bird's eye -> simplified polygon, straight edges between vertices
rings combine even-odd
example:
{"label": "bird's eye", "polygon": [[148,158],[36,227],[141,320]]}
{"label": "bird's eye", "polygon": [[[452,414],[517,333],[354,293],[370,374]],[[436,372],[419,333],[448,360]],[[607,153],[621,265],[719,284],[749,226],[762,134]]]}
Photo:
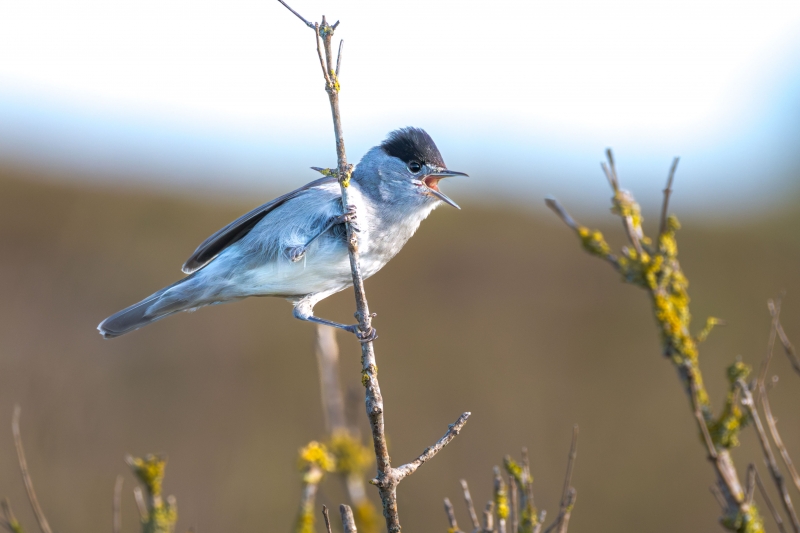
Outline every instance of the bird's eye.
{"label": "bird's eye", "polygon": [[408,163],[408,168],[412,173],[416,173],[420,171],[422,167],[421,163],[417,161],[413,160],[412,161]]}

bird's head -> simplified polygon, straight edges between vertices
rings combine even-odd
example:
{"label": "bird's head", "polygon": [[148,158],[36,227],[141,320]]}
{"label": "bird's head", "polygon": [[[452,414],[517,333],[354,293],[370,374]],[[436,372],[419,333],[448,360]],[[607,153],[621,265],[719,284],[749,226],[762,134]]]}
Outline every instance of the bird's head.
{"label": "bird's head", "polygon": [[447,169],[441,155],[432,138],[423,129],[408,127],[391,132],[381,144],[368,152],[356,168],[354,179],[367,188],[372,189],[387,201],[404,201],[424,204],[444,202],[460,210],[460,207],[439,189],[439,181],[443,178],[455,176],[467,176],[467,174]]}

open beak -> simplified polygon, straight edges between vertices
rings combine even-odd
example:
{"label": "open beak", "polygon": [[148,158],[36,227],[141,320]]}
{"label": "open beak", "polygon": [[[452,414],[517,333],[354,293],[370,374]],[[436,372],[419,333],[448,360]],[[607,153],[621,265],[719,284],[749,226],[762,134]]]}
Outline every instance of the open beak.
{"label": "open beak", "polygon": [[440,179],[455,176],[468,176],[466,173],[444,169],[433,169],[422,181],[428,189],[430,193],[437,197],[442,201],[460,210],[461,208],[452,200],[439,190],[438,183]]}

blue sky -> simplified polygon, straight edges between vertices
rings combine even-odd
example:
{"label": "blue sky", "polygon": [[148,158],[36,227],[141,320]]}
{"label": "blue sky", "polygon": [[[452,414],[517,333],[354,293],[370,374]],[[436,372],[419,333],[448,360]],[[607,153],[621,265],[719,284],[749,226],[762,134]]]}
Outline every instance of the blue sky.
{"label": "blue sky", "polygon": [[[331,2],[294,0],[291,5],[310,19],[323,14],[343,21],[336,34],[346,41],[342,71],[342,110],[350,160],[355,160],[394,127],[422,125],[434,136],[448,164],[473,176],[445,186],[455,198],[484,198],[537,206],[548,192],[584,205],[607,196],[598,164],[607,145],[615,149],[623,183],[646,200],[656,201],[673,155],[681,155],[675,201],[697,211],[769,206],[781,202],[800,180],[800,2],[470,2]],[[334,159],[330,114],[314,49],[313,34],[274,0],[218,2],[158,1],[119,2],[34,0],[0,6],[0,160],[51,169],[103,184],[154,187],[193,194],[269,195],[313,179],[310,165],[331,165]]]}

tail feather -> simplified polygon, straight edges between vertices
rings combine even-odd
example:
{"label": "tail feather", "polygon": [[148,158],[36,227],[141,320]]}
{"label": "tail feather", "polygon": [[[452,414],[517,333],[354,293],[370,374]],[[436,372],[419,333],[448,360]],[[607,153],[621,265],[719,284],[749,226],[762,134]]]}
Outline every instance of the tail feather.
{"label": "tail feather", "polygon": [[160,290],[143,300],[108,317],[99,324],[97,329],[104,338],[115,338],[145,326],[175,313],[192,308],[198,305],[183,298],[176,298],[164,293],[194,277],[190,276],[170,286]]}

